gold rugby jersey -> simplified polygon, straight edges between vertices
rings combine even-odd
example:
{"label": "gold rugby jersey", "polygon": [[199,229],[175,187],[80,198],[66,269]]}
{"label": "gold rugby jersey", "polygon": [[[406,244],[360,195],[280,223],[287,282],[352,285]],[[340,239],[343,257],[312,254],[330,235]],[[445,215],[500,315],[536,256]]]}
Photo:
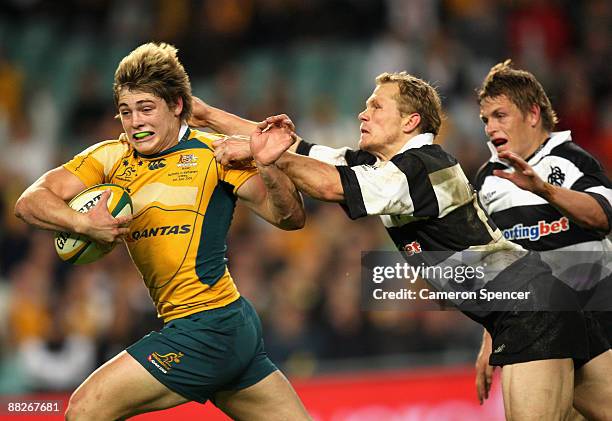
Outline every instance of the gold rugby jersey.
{"label": "gold rugby jersey", "polygon": [[125,138],[98,143],[85,150],[63,166],[75,175],[88,187],[102,183],[115,183],[127,189],[133,201],[134,215],[126,242],[131,256],[139,270],[154,302],[159,316],[166,322],[198,312],[224,306],[238,299],[240,295],[226,266],[226,237],[232,218],[236,199],[235,192],[246,181],[258,172],[253,167],[241,170],[228,169],[216,162],[211,144],[220,137],[183,126],[179,144],[156,155],[144,155],[137,153]]}

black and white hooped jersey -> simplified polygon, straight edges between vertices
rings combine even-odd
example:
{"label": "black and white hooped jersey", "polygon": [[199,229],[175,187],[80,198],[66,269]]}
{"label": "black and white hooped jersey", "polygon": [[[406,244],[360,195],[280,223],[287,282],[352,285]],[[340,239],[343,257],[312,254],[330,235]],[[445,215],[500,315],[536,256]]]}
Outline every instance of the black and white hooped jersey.
{"label": "black and white hooped jersey", "polygon": [[394,156],[388,161],[383,162],[367,152],[351,150],[347,148],[335,149],[302,141],[298,146],[297,153],[335,165],[339,173],[346,201],[341,205],[350,218],[354,219],[370,215],[380,215],[383,223],[398,249],[409,254],[431,251],[452,253],[470,249],[484,252],[495,249],[517,250],[522,248],[504,240],[500,231],[478,203],[477,196],[456,159],[446,152],[438,145],[433,144],[433,134],[426,133],[415,136]]}
{"label": "black and white hooped jersey", "polygon": [[[489,144],[492,154],[491,159],[480,170],[476,178],[475,186],[478,191],[480,202],[502,231],[504,238],[521,245],[527,249],[545,252],[554,251],[559,253],[540,253],[548,261],[547,255],[554,257],[557,265],[569,266],[582,256],[589,255],[600,260],[606,266],[610,266],[610,258],[612,251],[612,243],[606,233],[585,229],[563,215],[543,198],[520,188],[510,181],[494,176],[493,171],[497,169],[510,171],[514,170],[500,160],[494,147]],[[599,162],[587,152],[573,142],[569,131],[554,133],[533,156],[526,160],[541,178],[551,184],[589,194],[601,205],[608,218],[609,225],[612,226],[612,186]],[[564,252],[582,252],[572,254]]]}

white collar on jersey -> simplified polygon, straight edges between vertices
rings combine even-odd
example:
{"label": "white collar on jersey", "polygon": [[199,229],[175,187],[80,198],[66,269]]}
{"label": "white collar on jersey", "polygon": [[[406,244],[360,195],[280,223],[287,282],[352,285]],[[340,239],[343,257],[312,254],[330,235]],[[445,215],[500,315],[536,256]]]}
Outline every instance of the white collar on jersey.
{"label": "white collar on jersey", "polygon": [[[539,161],[542,158],[550,154],[553,149],[563,143],[572,141],[571,134],[571,130],[556,132],[551,133],[550,140],[542,147],[529,159],[528,163],[532,164]],[[508,165],[506,161],[499,158],[497,151],[493,144],[489,141],[487,145],[491,153],[491,157],[488,162],[501,163],[505,165]]]}
{"label": "white collar on jersey", "polygon": [[188,128],[188,126],[185,122],[181,123],[181,124],[178,136],[178,142],[180,142],[186,132]]}
{"label": "white collar on jersey", "polygon": [[396,155],[404,152],[409,149],[419,148],[424,146],[433,144],[434,139],[434,135],[431,133],[423,133],[413,137],[409,139],[403,147],[398,151]]}

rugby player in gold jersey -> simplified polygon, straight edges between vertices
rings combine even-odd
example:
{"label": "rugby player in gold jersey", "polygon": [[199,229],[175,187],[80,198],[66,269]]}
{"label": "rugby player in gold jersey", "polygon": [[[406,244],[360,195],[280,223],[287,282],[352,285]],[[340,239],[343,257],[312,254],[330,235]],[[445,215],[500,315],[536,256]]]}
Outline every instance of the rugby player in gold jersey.
{"label": "rugby player in gold jersey", "polygon": [[[260,158],[266,143],[292,136],[291,131],[282,129],[253,135],[253,165],[238,171],[216,163],[212,143],[220,138],[188,127],[192,101],[189,79],[172,45],[150,43],[138,47],[121,61],[115,73],[114,97],[124,132],[118,139],[94,144],[64,165],[48,172],[26,190],[16,204],[16,215],[37,228],[75,232],[105,243],[125,241],[165,325],[160,331],[152,332],[106,363],[88,377],[71,396],[66,414],[68,420],[112,420],[176,406],[192,400],[203,403],[209,399],[230,417],[245,420],[307,420],[309,416],[288,381],[267,357],[263,344],[260,321],[251,304],[240,295],[226,266],[225,241],[236,199],[240,199],[265,220],[283,229],[300,229],[304,224],[305,216],[301,197],[292,182],[273,165],[267,165]],[[108,192],[90,213],[80,214],[65,203],[85,188],[101,183],[116,183],[129,191],[134,205],[133,217],[112,218],[105,205]]]}

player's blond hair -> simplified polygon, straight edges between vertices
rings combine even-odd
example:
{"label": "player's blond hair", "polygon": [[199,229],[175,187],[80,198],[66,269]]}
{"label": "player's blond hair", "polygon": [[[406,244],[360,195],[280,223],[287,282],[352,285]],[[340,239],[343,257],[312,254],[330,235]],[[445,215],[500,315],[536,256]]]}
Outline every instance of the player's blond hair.
{"label": "player's blond hair", "polygon": [[124,87],[130,90],[150,93],[166,101],[169,106],[176,106],[180,97],[183,102],[183,107],[180,117],[183,121],[187,121],[192,114],[192,104],[191,87],[188,75],[177,57],[177,49],[173,46],[166,43],[147,43],[138,47],[120,61],[115,73],[113,88],[115,105],[118,106],[120,92]]}
{"label": "player's blond hair", "polygon": [[539,105],[543,128],[549,132],[553,130],[558,121],[556,113],[553,109],[551,103],[542,86],[537,80],[533,74],[527,71],[513,68],[511,60],[508,59],[493,66],[484,80],[481,87],[478,91],[478,102],[480,105],[485,98],[494,98],[504,95],[513,103],[517,106],[524,116],[534,104]]}
{"label": "player's blond hair", "polygon": [[441,126],[442,118],[442,110],[440,98],[435,88],[423,80],[418,78],[403,71],[391,73],[386,72],[381,74],[376,77],[376,82],[378,86],[386,83],[397,83],[400,93],[395,99],[401,114],[417,113],[421,116],[420,129],[421,133],[430,133],[437,135]]}

